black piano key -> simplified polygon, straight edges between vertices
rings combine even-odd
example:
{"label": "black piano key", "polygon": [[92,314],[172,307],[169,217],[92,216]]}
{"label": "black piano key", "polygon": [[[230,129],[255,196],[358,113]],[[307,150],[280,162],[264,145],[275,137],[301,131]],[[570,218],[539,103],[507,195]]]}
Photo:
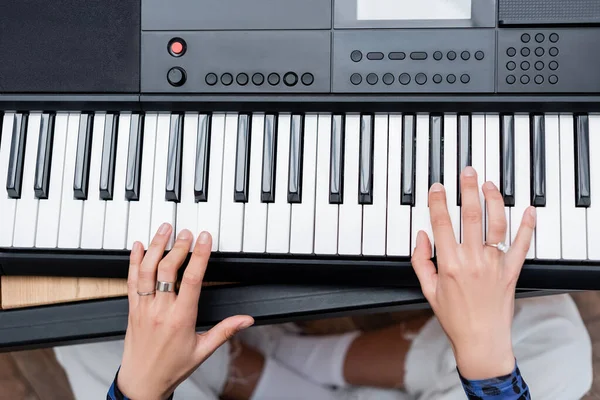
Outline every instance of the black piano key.
{"label": "black piano key", "polygon": [[[471,119],[471,115],[459,115],[458,120],[458,175],[457,179],[458,187],[461,188],[460,176],[463,170],[468,166],[472,166],[472,157],[471,146],[472,140]],[[461,206],[461,189],[457,190],[457,205]]]}
{"label": "black piano key", "polygon": [[504,199],[505,206],[510,207],[514,207],[515,203],[515,155],[514,116],[512,115],[503,115],[501,118],[501,136],[500,141],[501,150],[500,159],[501,165],[500,176],[500,191]]}
{"label": "black piano key", "polygon": [[443,184],[443,171],[444,167],[443,160],[443,116],[439,115],[432,115],[430,118],[430,130],[429,153],[429,188],[435,183],[439,183]]}
{"label": "black piano key", "polygon": [[359,162],[359,204],[368,205],[373,203],[373,148],[374,140],[373,117],[370,115],[363,115],[361,118],[360,145]]}
{"label": "black piano key", "polygon": [[199,118],[197,137],[197,145],[194,186],[195,200],[197,202],[204,202],[208,201],[208,183],[209,171],[210,149],[211,115],[201,114]]}
{"label": "black piano key", "polygon": [[344,150],[343,152],[345,141],[345,120],[343,115],[334,115],[332,119],[331,144],[330,153],[330,191],[329,200],[330,204],[343,204],[343,185],[344,181],[343,177],[344,169]]}
{"label": "black piano key", "polygon": [[126,199],[130,201],[138,201],[139,199],[141,172],[141,168],[143,145],[144,116],[140,114],[132,114],[129,138],[128,158],[126,172]]}
{"label": "black piano key", "polygon": [[401,184],[402,188],[401,199],[401,205],[415,206],[415,184],[416,162],[416,121],[414,115],[403,115],[402,160],[402,180]]}
{"label": "black piano key", "polygon": [[263,158],[262,181],[261,201],[265,203],[273,203],[275,199],[276,160],[277,138],[277,120],[276,115],[269,114],[265,116],[265,121],[263,147]]}
{"label": "black piano key", "polygon": [[74,181],[73,190],[74,188],[74,198],[81,200],[87,200],[89,179],[89,173],[91,157],[91,151],[93,123],[93,113],[82,113],[80,117],[76,158]]}
{"label": "black piano key", "polygon": [[41,115],[40,131],[38,145],[35,176],[34,187],[35,196],[39,199],[48,199],[51,168],[54,131],[54,123],[55,115],[46,113]]}
{"label": "black piano key", "polygon": [[543,115],[533,115],[531,119],[531,156],[530,160],[531,170],[531,195],[532,205],[538,207],[544,207],[546,204],[546,178],[545,174],[546,170],[545,143],[545,120]]}
{"label": "black piano key", "polygon": [[117,114],[110,113],[106,114],[104,131],[102,155],[101,165],[100,186],[100,200],[113,200],[114,179],[114,175],[116,159],[116,149],[118,130],[118,124],[119,118]]}
{"label": "black piano key", "polygon": [[590,161],[589,150],[589,119],[587,115],[577,115],[575,118],[575,182],[576,207],[590,207],[591,203]]}
{"label": "black piano key", "polygon": [[171,114],[170,127],[167,164],[166,187],[165,198],[168,201],[179,202],[181,198],[181,175],[182,163],[183,141],[183,132],[184,118],[182,114]]}
{"label": "black piano key", "polygon": [[28,121],[28,113],[17,113],[14,118],[14,122],[11,142],[11,146],[8,169],[6,189],[10,198],[20,199],[21,195],[21,189],[23,173],[26,141],[26,136]]}
{"label": "black piano key", "polygon": [[290,147],[289,164],[288,197],[288,203],[301,203],[302,195],[302,181],[303,159],[304,125],[304,115],[293,115],[291,125]]}
{"label": "black piano key", "polygon": [[248,202],[250,157],[251,133],[251,116],[247,114],[240,114],[238,118],[238,130],[236,156],[236,169],[234,195],[234,202]]}

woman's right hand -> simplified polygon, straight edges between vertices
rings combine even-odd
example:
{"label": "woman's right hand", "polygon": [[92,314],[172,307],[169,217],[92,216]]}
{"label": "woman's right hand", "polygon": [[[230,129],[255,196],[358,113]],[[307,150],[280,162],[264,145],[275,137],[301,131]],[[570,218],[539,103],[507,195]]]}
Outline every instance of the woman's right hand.
{"label": "woman's right hand", "polygon": [[[486,379],[510,374],[516,365],[512,345],[511,332],[516,284],[530,245],[535,225],[535,208],[531,207],[526,210],[516,237],[507,253],[485,244],[483,234],[483,211],[481,207],[476,170],[468,166],[461,175],[462,220],[463,241],[456,239],[447,207],[445,190],[441,184],[433,184],[429,196],[430,217],[436,247],[437,269],[431,260],[432,254],[430,241],[426,233],[419,232],[412,262],[423,292],[433,309],[440,323],[450,340],[461,375],[467,379]],[[483,185],[488,215],[487,244],[495,244],[506,241],[507,229],[503,197],[493,183],[488,182]]]}

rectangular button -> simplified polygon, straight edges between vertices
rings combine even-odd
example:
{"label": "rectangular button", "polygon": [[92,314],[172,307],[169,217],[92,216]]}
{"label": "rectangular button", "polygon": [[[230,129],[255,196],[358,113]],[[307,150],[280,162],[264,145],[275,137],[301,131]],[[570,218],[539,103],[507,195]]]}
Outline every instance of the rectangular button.
{"label": "rectangular button", "polygon": [[264,126],[263,151],[262,180],[262,186],[261,201],[265,203],[273,203],[275,200],[275,179],[276,169],[275,167],[277,155],[276,150],[277,142],[277,138],[276,134],[277,130],[277,120],[276,115],[272,114],[265,115]]}
{"label": "rectangular button", "polygon": [[54,129],[54,122],[55,116],[52,112],[51,114],[46,113],[41,115],[41,123],[39,137],[35,177],[35,185],[34,187],[36,198],[41,199],[48,199],[51,168],[51,162],[53,145]]}
{"label": "rectangular button", "polygon": [[331,204],[341,204],[343,201],[343,180],[344,154],[343,150],[344,144],[344,116],[339,114],[333,116],[332,120],[331,133],[330,163],[329,202]]}
{"label": "rectangular button", "polygon": [[165,200],[170,201],[179,202],[181,197],[181,176],[183,141],[183,115],[178,114],[171,115],[169,136],[168,151],[166,181],[166,191]]}
{"label": "rectangular button", "polygon": [[236,160],[235,184],[234,197],[235,202],[248,202],[248,184],[250,161],[251,127],[251,116],[247,114],[240,114],[238,118],[237,135]]}
{"label": "rectangular button", "polygon": [[210,147],[211,115],[204,114],[200,114],[198,121],[197,146],[195,170],[194,186],[195,202],[206,202],[208,198],[208,188]]}
{"label": "rectangular button", "polygon": [[381,52],[369,52],[367,55],[367,59],[370,60],[381,60],[384,58],[384,54]]}
{"label": "rectangular button", "polygon": [[17,113],[14,117],[11,145],[10,157],[9,160],[6,187],[9,197],[12,198],[17,199],[21,197],[21,189],[23,174],[25,151],[27,126],[28,124],[28,113]]}
{"label": "rectangular button", "polygon": [[127,200],[132,201],[139,201],[142,154],[144,119],[143,115],[133,113],[131,117],[131,124],[129,134],[129,144],[127,165],[126,174],[126,182],[125,187],[126,191],[125,195]]}
{"label": "rectangular button", "polygon": [[410,54],[410,58],[413,60],[426,60],[428,56],[426,52],[413,52]]}
{"label": "rectangular button", "polygon": [[114,173],[116,158],[117,132],[119,118],[117,114],[111,113],[107,113],[105,118],[104,133],[102,152],[101,172],[100,179],[100,198],[103,200],[112,200],[114,187]]}
{"label": "rectangular button", "polygon": [[515,203],[515,148],[514,125],[514,115],[503,115],[501,118],[501,167],[500,174],[501,172],[500,190],[505,202],[505,206],[510,207],[514,207]]}
{"label": "rectangular button", "polygon": [[288,189],[288,203],[300,203],[302,196],[302,180],[303,158],[304,126],[304,115],[293,115],[291,124],[290,147],[289,172]]}
{"label": "rectangular button", "polygon": [[91,151],[93,124],[93,113],[82,113],[80,117],[75,168],[73,189],[75,198],[81,200],[86,200],[88,195],[89,171],[91,155]]}
{"label": "rectangular button", "polygon": [[589,146],[589,120],[587,115],[577,115],[575,123],[576,124],[575,141],[575,185],[576,207],[589,207],[591,204],[590,173]]}
{"label": "rectangular button", "polygon": [[443,184],[443,154],[442,150],[443,142],[443,116],[439,115],[432,115],[430,118],[430,130],[429,153],[429,188],[435,183],[439,183]]}
{"label": "rectangular button", "polygon": [[403,52],[391,52],[388,54],[388,58],[391,60],[403,60],[406,58],[406,54]]}
{"label": "rectangular button", "polygon": [[360,146],[360,159],[359,163],[360,167],[359,178],[359,204],[373,204],[373,136],[374,132],[373,127],[373,117],[369,115],[363,115],[361,118],[361,130],[360,137],[361,141]]}
{"label": "rectangular button", "polygon": [[414,206],[415,202],[415,196],[414,192],[415,186],[416,138],[416,123],[414,115],[403,115],[402,167],[402,184],[401,205],[407,205]]}
{"label": "rectangular button", "polygon": [[545,135],[545,123],[543,115],[533,115],[531,119],[531,149],[532,153],[531,184],[531,195],[532,205],[538,207],[544,207],[546,204],[546,174]]}
{"label": "rectangular button", "polygon": [[471,115],[458,115],[458,158],[459,156],[458,164],[459,168],[457,172],[457,205],[461,206],[461,187],[460,176],[465,168],[468,166],[472,166],[472,161],[471,144],[472,140],[471,121]]}

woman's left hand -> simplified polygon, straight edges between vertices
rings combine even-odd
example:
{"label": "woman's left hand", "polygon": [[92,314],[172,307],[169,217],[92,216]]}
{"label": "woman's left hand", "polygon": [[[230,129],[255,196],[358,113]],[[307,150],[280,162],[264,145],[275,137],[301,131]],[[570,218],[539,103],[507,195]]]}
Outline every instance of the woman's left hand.
{"label": "woman's left hand", "polygon": [[212,238],[206,231],[200,234],[183,277],[179,293],[155,291],[157,281],[176,283],[177,272],[187,257],[193,240],[192,232],[185,230],[180,233],[171,251],[163,258],[164,252],[173,229],[169,224],[162,224],[145,255],[143,246],[136,242],[131,253],[128,281],[129,315],[123,359],[118,375],[117,385],[123,394],[132,399],[166,399],[172,394],[177,386],[182,382],[217,349],[239,331],[252,325],[255,321],[249,316],[236,316],[225,319],[206,333],[197,334],[195,329],[201,288],[212,246]]}

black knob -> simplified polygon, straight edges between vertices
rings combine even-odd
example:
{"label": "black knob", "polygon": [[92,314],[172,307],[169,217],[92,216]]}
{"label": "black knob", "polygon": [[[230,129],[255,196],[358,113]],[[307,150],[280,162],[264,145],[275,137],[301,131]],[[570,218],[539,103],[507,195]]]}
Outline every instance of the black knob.
{"label": "black knob", "polygon": [[178,87],[183,85],[186,81],[186,73],[184,69],[180,67],[173,67],[168,71],[167,78],[168,82],[173,86]]}

